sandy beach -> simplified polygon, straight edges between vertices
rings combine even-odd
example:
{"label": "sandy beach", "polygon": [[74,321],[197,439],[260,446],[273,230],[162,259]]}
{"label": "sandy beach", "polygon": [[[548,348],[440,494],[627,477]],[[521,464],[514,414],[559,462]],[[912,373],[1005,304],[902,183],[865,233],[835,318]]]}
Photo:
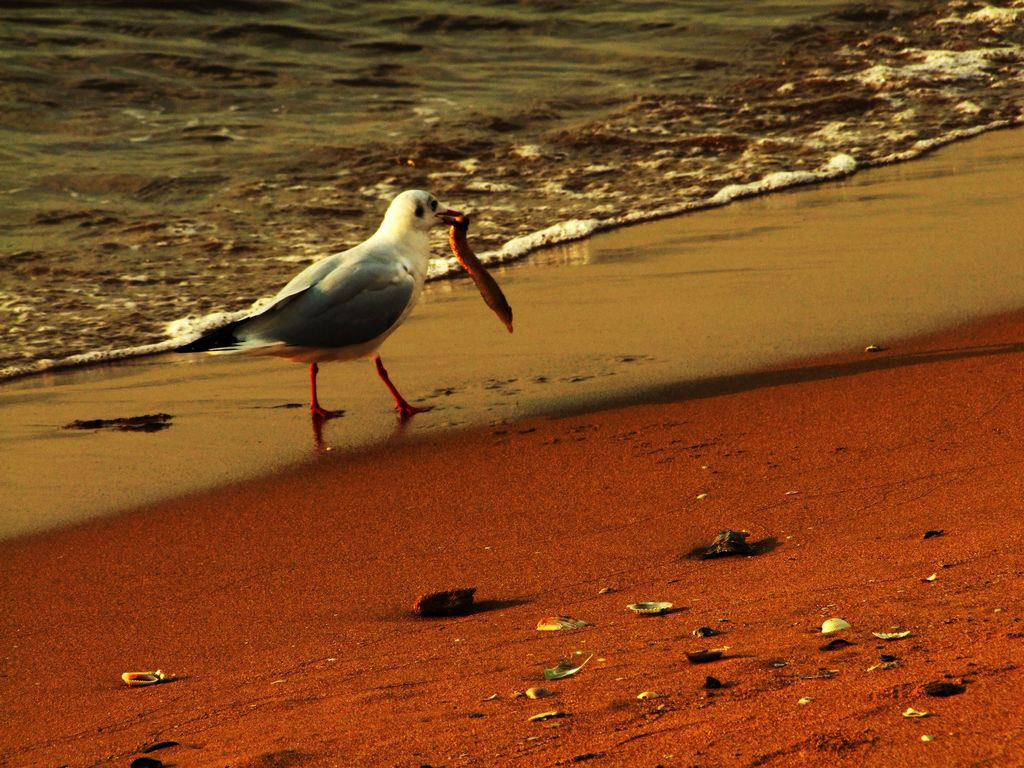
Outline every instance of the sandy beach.
{"label": "sandy beach", "polygon": [[[950,147],[924,161],[862,174],[850,182],[794,192],[623,231],[538,257],[560,262],[558,269],[497,271],[519,318],[513,342],[462,282],[436,288],[387,358],[402,386],[438,409],[395,432],[385,395],[358,365],[326,370],[324,398],[351,411],[313,442],[300,409],[270,407],[302,400],[302,370],[270,361],[139,361],[131,365],[18,381],[0,388],[6,415],[7,470],[17,508],[1,550],[0,762],[11,765],[129,765],[148,745],[174,741],[150,756],[177,766],[747,765],[1018,765],[1024,763],[1020,654],[1024,637],[1020,516],[1024,353],[1020,245],[1021,134],[1017,130]],[[71,434],[58,430],[68,420],[172,412],[174,425],[155,434]],[[422,592],[477,587],[477,610],[458,618],[417,619],[409,608]],[[723,529],[749,531],[755,555],[703,561],[696,555]],[[686,254],[686,270],[721,269],[722,281],[694,296],[674,255]],[[174,681],[127,690],[120,673],[161,668]],[[819,627],[830,616],[846,619],[845,646],[827,651]],[[539,619],[569,615],[592,625],[562,633],[535,630]],[[582,670],[565,680],[544,681],[543,669],[592,656]],[[636,601],[670,601],[674,611],[640,618],[624,608]],[[721,660],[692,665],[685,652],[726,647]],[[629,254],[667,266],[631,276]],[[935,698],[924,690],[930,682],[953,683],[955,695]],[[534,701],[517,694],[537,685],[555,695]],[[428,352],[439,339],[459,340],[444,356]],[[705,310],[728,299],[735,311],[711,317]],[[44,512],[54,530],[29,533]],[[701,639],[691,633],[706,625],[721,634]],[[565,716],[531,723],[545,710]],[[871,634],[910,631],[891,641]]]}
{"label": "sandy beach", "polygon": [[[346,453],[536,416],[593,410],[618,404],[675,400],[720,391],[723,378],[822,355],[860,350],[1024,306],[1024,217],[1017,216],[1024,179],[1024,142],[1020,131],[1009,129],[947,147],[920,161],[870,170],[844,181],[736,202],[727,207],[624,229],[540,252],[525,263],[494,270],[516,311],[516,332],[510,335],[484,305],[468,278],[429,284],[419,307],[381,351],[396,382],[411,402],[434,409],[403,426],[391,418],[392,401],[367,362],[324,365],[319,378],[325,407],[346,409],[345,417],[328,423],[316,441],[305,409],[309,382],[304,367],[274,359],[166,355],[18,379],[0,385],[2,476],[7,503],[0,511],[0,538],[64,524],[286,469],[336,451]],[[154,434],[63,430],[72,421],[136,416],[169,413],[171,426]]]}

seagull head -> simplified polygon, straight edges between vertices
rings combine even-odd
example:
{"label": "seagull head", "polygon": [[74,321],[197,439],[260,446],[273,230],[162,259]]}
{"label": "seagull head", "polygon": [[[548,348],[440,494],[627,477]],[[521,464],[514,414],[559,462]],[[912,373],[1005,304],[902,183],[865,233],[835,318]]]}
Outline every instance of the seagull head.
{"label": "seagull head", "polygon": [[422,190],[408,190],[397,195],[391,203],[384,217],[382,228],[399,233],[411,230],[420,230],[424,231],[437,224],[450,225],[456,216],[462,216],[461,212],[450,209],[443,205],[430,193]]}

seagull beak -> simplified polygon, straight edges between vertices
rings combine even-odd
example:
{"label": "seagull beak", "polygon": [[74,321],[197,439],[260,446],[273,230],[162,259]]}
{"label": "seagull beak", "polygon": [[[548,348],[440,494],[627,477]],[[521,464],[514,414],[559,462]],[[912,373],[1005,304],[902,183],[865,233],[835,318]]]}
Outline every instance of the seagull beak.
{"label": "seagull beak", "polygon": [[444,209],[436,212],[435,216],[446,224],[452,224],[465,215],[462,212],[451,209]]}

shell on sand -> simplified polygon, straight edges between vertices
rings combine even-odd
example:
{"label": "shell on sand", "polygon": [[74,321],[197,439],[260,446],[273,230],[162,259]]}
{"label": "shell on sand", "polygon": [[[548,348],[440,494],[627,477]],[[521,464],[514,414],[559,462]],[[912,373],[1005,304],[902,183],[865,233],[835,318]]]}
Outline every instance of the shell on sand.
{"label": "shell on sand", "polygon": [[673,603],[669,602],[640,602],[627,605],[627,609],[641,615],[655,615],[663,613],[673,607]]}
{"label": "shell on sand", "polygon": [[848,622],[841,618],[836,617],[828,619],[821,625],[821,634],[829,634],[852,628]]}

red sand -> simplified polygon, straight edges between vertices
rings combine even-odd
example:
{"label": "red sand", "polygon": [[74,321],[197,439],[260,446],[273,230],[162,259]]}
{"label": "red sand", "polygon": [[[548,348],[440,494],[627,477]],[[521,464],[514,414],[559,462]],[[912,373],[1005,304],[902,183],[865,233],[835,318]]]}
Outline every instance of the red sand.
{"label": "red sand", "polygon": [[[811,765],[1024,765],[1022,530],[1024,439],[1024,317],[992,321],[882,351],[678,389],[680,400],[465,433],[354,457],[334,456],[301,471],[165,503],[110,519],[0,544],[3,565],[0,763],[11,765],[128,765],[141,747],[167,738],[182,743],[152,756],[180,766],[401,765]],[[462,618],[425,620],[410,616],[411,601],[424,591],[476,585],[480,611]],[[747,529],[763,551],[755,557],[704,561],[685,556],[724,528]],[[596,656],[575,678],[544,683],[541,670],[576,650]],[[832,615],[850,621],[849,648],[825,653],[815,628]],[[181,679],[151,688],[125,689],[119,673],[158,668]],[[657,618],[635,618],[623,606],[638,600],[666,600],[686,609]],[[556,613],[586,619],[594,626],[563,633],[535,631],[537,620]],[[923,695],[921,685],[940,680],[964,681],[966,693],[943,699]],[[691,666],[683,652],[729,645],[722,661]],[[550,700],[513,699],[511,692],[540,684],[557,692]],[[897,625],[913,632],[909,638],[883,643],[869,633]],[[698,640],[690,632],[703,624],[723,630],[722,636]],[[556,708],[569,717],[528,723],[531,715]],[[869,670],[882,654],[897,656],[898,668]],[[920,720],[901,717],[908,705],[933,714]],[[708,674],[726,685],[713,693],[701,688]],[[945,536],[922,540],[928,529],[945,529]],[[647,689],[666,697],[636,700]]]}

